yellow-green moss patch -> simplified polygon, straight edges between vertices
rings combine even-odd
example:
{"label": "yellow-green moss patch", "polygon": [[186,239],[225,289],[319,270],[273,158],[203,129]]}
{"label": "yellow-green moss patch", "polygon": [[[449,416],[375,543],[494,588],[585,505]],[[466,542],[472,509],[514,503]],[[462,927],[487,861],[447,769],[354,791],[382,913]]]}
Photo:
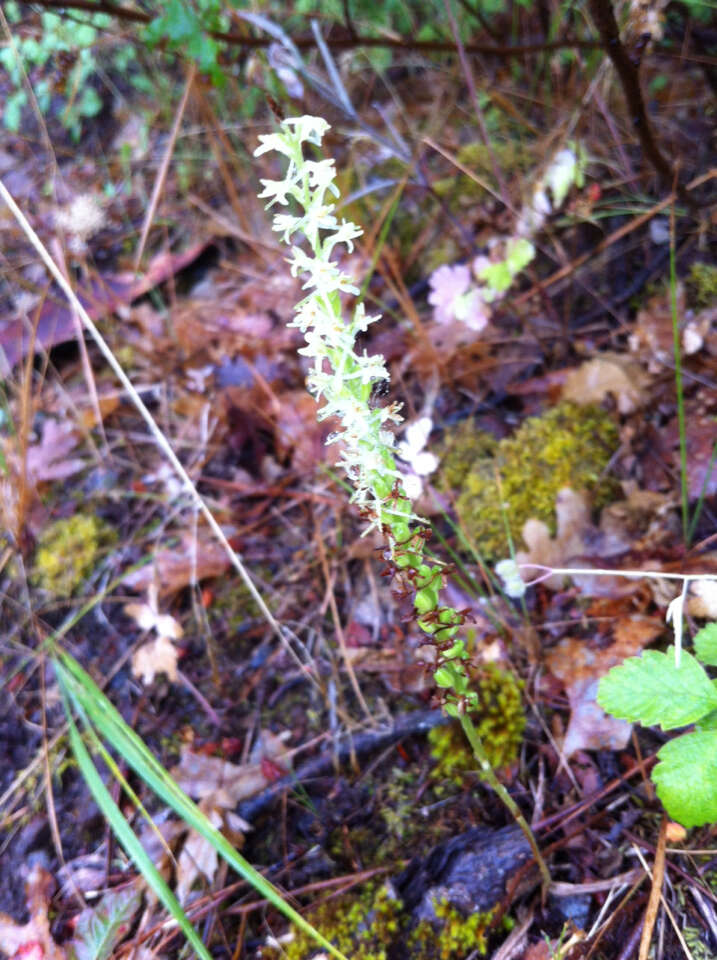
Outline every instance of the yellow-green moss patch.
{"label": "yellow-green moss patch", "polygon": [[[511,671],[503,670],[494,663],[485,664],[476,677],[476,683],[479,694],[480,709],[472,718],[493,769],[499,769],[512,763],[517,757],[523,735],[525,724],[521,693],[522,683]],[[428,735],[432,756],[435,762],[431,775],[433,780],[450,781],[461,786],[467,774],[479,775],[477,763],[460,726],[457,722],[450,725],[437,727],[431,730]]]}
{"label": "yellow-green moss patch", "polygon": [[[506,522],[516,545],[521,547],[520,532],[527,519],[534,518],[544,521],[555,533],[555,503],[558,492],[564,487],[588,492],[596,509],[610,502],[619,493],[619,487],[607,474],[608,464],[618,445],[618,429],[607,412],[594,405],[582,406],[566,400],[540,417],[528,418],[513,435],[496,442],[492,456],[481,454],[488,442],[484,435],[473,436],[466,426],[461,427],[455,444],[448,436],[449,457],[442,473],[443,483],[451,486],[459,481],[456,510],[463,528],[486,560],[492,561],[509,555]],[[464,466],[473,451],[476,455],[468,469]]]}
{"label": "yellow-green moss patch", "polygon": [[31,577],[33,584],[59,598],[68,598],[80,587],[97,562],[102,552],[115,541],[115,534],[111,527],[95,516],[80,513],[54,522],[44,529],[38,540]]}

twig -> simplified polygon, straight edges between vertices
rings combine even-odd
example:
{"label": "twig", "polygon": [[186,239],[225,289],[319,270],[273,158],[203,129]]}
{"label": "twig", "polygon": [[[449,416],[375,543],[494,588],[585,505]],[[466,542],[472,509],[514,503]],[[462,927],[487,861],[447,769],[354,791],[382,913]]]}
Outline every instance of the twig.
{"label": "twig", "polygon": [[[664,185],[672,187],[674,172],[672,166],[662,153],[653,134],[645,106],[639,80],[639,59],[630,56],[620,39],[619,29],[614,13],[611,0],[589,0],[590,13],[601,37],[604,48],[611,60],[619,77],[632,123],[638,135],[644,154],[658,174]],[[678,195],[685,202],[684,189],[678,186]]]}
{"label": "twig", "polygon": [[652,885],[645,913],[645,917],[640,944],[638,960],[647,960],[652,934],[656,920],[664,877],[667,818],[663,816],[659,836],[652,876]]}
{"label": "twig", "polygon": [[251,822],[273,804],[285,790],[289,790],[302,783],[333,772],[335,768],[335,759],[344,762],[351,757],[352,751],[359,755],[382,749],[408,736],[426,732],[434,727],[451,722],[440,710],[424,710],[399,716],[391,727],[359,733],[343,739],[338,746],[304,763],[289,775],[273,782],[261,793],[241,803],[237,809],[238,816]]}
{"label": "twig", "polygon": [[162,160],[155,179],[151,199],[146,212],[139,242],[134,261],[134,273],[138,273],[147,240],[164,186],[177,139],[196,74],[195,64],[191,63],[189,68],[184,90],[174,119],[172,128]]}

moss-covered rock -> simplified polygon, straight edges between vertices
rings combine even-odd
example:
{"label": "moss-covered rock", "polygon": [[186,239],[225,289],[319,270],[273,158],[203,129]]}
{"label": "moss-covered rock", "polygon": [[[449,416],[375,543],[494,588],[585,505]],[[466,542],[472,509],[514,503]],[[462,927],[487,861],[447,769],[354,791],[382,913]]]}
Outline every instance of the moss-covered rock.
{"label": "moss-covered rock", "polygon": [[67,518],[58,520],[47,526],[39,537],[31,575],[33,584],[59,598],[69,598],[80,587],[95,565],[103,550],[114,542],[115,534],[111,527],[93,515],[79,513]]}
{"label": "moss-covered rock", "polygon": [[[521,693],[522,683],[511,671],[504,670],[494,663],[488,663],[474,677],[479,694],[480,710],[472,718],[493,769],[499,769],[512,763],[517,757],[523,735],[525,724]],[[459,723],[437,727],[431,730],[428,735],[432,756],[435,762],[431,774],[432,780],[449,781],[461,786],[467,774],[479,775],[478,765]]]}
{"label": "moss-covered rock", "polygon": [[555,533],[555,503],[558,492],[565,487],[588,492],[596,509],[618,496],[619,486],[605,472],[618,444],[618,428],[607,413],[601,407],[565,401],[539,417],[528,418],[513,435],[491,445],[486,436],[463,425],[454,438],[447,438],[449,452],[443,464],[439,481],[457,491],[456,510],[463,528],[485,560],[492,561],[508,556],[507,524],[516,546],[521,546],[520,533],[526,520],[534,518],[544,521]]}

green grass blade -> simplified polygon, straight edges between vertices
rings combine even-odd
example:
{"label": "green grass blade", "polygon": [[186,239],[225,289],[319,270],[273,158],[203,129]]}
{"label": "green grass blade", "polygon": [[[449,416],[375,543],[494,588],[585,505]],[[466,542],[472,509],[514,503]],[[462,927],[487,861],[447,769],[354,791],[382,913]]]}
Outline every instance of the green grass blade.
{"label": "green grass blade", "polygon": [[[58,671],[58,678],[62,691],[71,745],[80,770],[95,801],[110,825],[114,833],[149,885],[168,911],[172,915],[201,960],[212,960],[211,955],[199,937],[179,903],[142,846],[107,789],[98,772],[81,736],[68,702],[75,699],[71,690],[65,686],[65,677]],[[96,735],[85,716],[83,721],[89,733]]]}
{"label": "green grass blade", "polygon": [[677,305],[677,287],[675,245],[675,229],[674,222],[675,214],[674,206],[671,210],[670,225],[670,254],[669,258],[670,274],[670,301],[673,336],[673,346],[675,381],[677,404],[680,456],[681,499],[684,546],[689,547],[689,516],[688,493],[687,453],[684,393],[682,370],[681,335]]}
{"label": "green grass blade", "polygon": [[347,960],[338,950],[282,898],[281,894],[266,878],[238,853],[173,779],[153,755],[141,739],[125,722],[119,713],[78,662],[64,651],[57,649],[56,654],[56,667],[74,702],[80,706],[105,741],[112,746],[159,797],[166,803],[193,829],[207,840],[235,871],[247,881],[250,885],[298,927],[315,939],[317,943],[339,960]]}
{"label": "green grass blade", "polygon": [[705,474],[696,506],[687,533],[687,544],[691,543],[704,503],[709,483],[717,457],[717,442],[715,442]]}

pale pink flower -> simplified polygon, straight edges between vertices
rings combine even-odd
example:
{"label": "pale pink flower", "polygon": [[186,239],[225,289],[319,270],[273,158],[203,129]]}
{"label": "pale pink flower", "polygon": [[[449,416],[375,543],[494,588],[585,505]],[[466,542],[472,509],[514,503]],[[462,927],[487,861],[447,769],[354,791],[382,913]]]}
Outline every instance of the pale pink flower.
{"label": "pale pink flower", "polygon": [[467,265],[443,265],[435,270],[430,276],[429,281],[431,292],[428,297],[428,301],[434,308],[434,318],[437,323],[447,324],[453,322],[456,316],[455,311],[456,302],[467,292],[471,282],[470,271]]}

